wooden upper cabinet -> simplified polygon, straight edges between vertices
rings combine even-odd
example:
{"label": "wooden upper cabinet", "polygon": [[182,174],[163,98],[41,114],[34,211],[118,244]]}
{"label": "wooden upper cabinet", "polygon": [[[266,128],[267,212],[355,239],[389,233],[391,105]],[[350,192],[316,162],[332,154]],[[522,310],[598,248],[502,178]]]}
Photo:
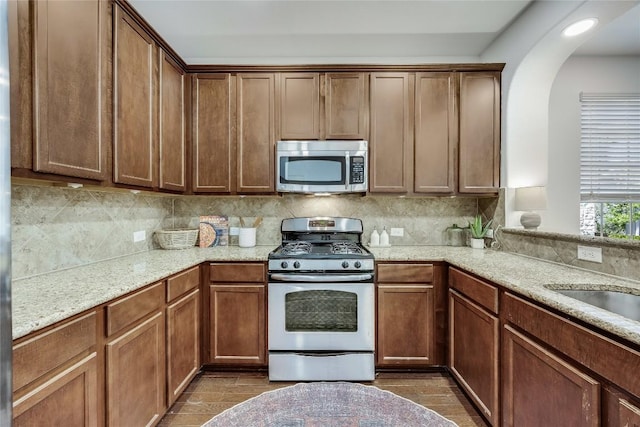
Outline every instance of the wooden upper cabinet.
{"label": "wooden upper cabinet", "polygon": [[235,78],[227,74],[195,74],[192,80],[193,153],[193,192],[230,193],[235,187],[235,164]]}
{"label": "wooden upper cabinet", "polygon": [[367,139],[367,130],[368,98],[366,73],[352,72],[320,73],[298,73],[279,73],[279,88],[280,138],[286,140],[308,139],[333,140]]}
{"label": "wooden upper cabinet", "polygon": [[370,95],[371,128],[370,133],[370,175],[369,192],[394,192],[403,193],[408,191],[411,172],[413,115],[411,105],[410,77],[408,73],[396,73],[383,72],[371,74],[370,79],[371,88]]}
{"label": "wooden upper cabinet", "polygon": [[185,109],[185,73],[176,63],[163,52],[161,52],[159,68],[160,72],[159,147],[159,188],[168,190],[181,191],[186,190],[186,168],[185,164],[186,156]]}
{"label": "wooden upper cabinet", "polygon": [[157,129],[155,124],[157,115],[156,91],[157,87],[157,50],[153,40],[136,22],[116,5],[114,23],[114,129],[114,182],[145,187],[157,187],[156,165],[157,161]]}
{"label": "wooden upper cabinet", "polygon": [[280,138],[293,140],[300,139],[318,139],[320,131],[320,121],[319,106],[320,102],[319,89],[319,73],[282,73],[280,76]]}
{"label": "wooden upper cabinet", "polygon": [[97,1],[38,1],[33,4],[34,27],[34,131],[33,170],[75,177],[103,180],[107,178],[107,152],[111,142],[109,122],[109,62],[108,54],[110,19],[109,2]]}
{"label": "wooden upper cabinet", "polygon": [[495,193],[499,190],[500,170],[500,72],[462,72],[460,76],[460,115],[459,189],[459,193]]}
{"label": "wooden upper cabinet", "polygon": [[326,73],[324,84],[324,111],[325,139],[367,139],[367,88],[366,81],[367,73]]}
{"label": "wooden upper cabinet", "polygon": [[456,100],[457,73],[417,73],[416,78],[414,163],[414,185],[413,192],[418,193],[452,193],[456,190],[455,186],[457,167],[457,127],[458,122]]}
{"label": "wooden upper cabinet", "polygon": [[275,75],[271,73],[258,73],[254,74],[237,74],[237,193],[274,193],[275,170],[274,166],[275,148]]}

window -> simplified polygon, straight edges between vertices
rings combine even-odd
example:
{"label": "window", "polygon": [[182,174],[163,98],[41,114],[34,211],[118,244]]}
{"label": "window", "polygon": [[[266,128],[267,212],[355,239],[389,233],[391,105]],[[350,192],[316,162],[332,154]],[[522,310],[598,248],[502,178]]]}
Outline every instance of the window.
{"label": "window", "polygon": [[612,238],[628,238],[640,240],[640,203],[635,203],[623,202],[619,203],[605,202],[589,202],[580,204],[580,226],[582,235],[609,237]]}
{"label": "window", "polygon": [[594,235],[618,238],[631,238],[640,239],[640,94],[592,94],[582,93],[580,97],[581,107],[581,151],[580,155],[581,231],[582,235]]}

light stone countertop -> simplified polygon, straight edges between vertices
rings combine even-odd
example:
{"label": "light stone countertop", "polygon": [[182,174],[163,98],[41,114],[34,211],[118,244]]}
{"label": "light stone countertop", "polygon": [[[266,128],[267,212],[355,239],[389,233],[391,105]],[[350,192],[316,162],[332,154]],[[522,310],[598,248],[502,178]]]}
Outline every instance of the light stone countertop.
{"label": "light stone countertop", "polygon": [[[175,251],[157,250],[124,257],[76,268],[14,281],[12,285],[13,325],[13,338],[15,339],[118,297],[205,261],[266,261],[269,253],[275,246],[257,246],[253,248],[242,248],[232,246],[203,249],[197,248]],[[640,282],[594,272],[524,256],[491,250],[476,250],[464,247],[428,246],[396,246],[388,248],[370,248],[377,261],[444,261],[510,289],[640,345],[640,323],[606,311],[547,289],[544,284],[566,289],[587,286],[597,289],[623,290],[640,295]]]}

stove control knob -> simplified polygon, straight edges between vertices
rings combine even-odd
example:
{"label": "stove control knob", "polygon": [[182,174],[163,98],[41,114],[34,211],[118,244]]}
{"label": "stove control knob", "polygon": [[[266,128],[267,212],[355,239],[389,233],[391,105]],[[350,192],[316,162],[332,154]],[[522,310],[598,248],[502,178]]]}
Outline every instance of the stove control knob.
{"label": "stove control knob", "polygon": [[293,266],[297,269],[300,268],[300,263],[299,261],[295,261]]}
{"label": "stove control knob", "polygon": [[342,263],[342,267],[346,269],[347,268],[349,267],[349,263],[347,261],[343,261]]}
{"label": "stove control knob", "polygon": [[281,268],[285,269],[288,268],[288,263],[286,261],[282,261],[284,262],[280,262],[282,263],[280,264]]}
{"label": "stove control knob", "polygon": [[358,261],[356,261],[354,265],[354,267],[359,269],[360,267],[361,269],[361,263]]}

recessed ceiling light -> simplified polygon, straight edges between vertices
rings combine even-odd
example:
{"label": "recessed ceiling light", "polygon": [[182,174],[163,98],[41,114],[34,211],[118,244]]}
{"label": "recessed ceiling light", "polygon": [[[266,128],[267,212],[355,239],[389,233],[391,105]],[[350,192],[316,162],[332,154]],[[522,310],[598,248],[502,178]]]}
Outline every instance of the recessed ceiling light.
{"label": "recessed ceiling light", "polygon": [[563,35],[568,37],[572,37],[583,33],[589,30],[595,26],[598,22],[598,18],[587,18],[589,19],[584,19],[574,23],[570,25],[563,30]]}

